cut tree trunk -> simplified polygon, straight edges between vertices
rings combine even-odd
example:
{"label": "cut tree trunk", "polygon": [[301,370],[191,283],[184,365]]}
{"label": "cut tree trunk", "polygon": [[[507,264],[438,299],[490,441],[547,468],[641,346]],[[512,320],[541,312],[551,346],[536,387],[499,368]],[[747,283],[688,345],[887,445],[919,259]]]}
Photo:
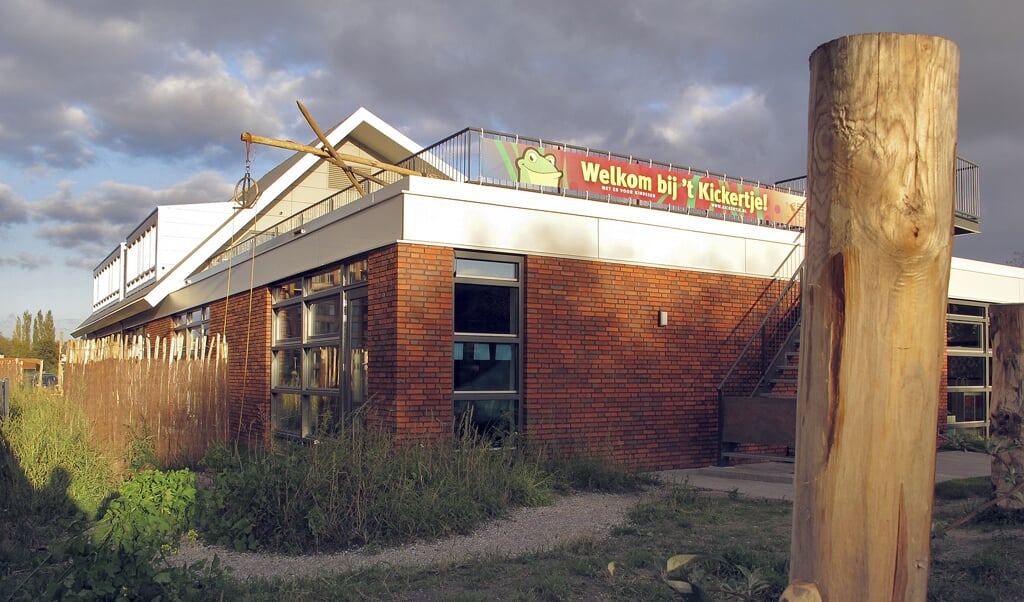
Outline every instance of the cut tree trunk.
{"label": "cut tree trunk", "polygon": [[818,47],[810,58],[811,73],[808,154],[808,218],[802,306],[803,321],[798,392],[797,450],[790,580],[814,583],[823,600],[926,600],[939,391],[944,351],[945,318],[952,241],[959,51],[951,41],[931,36],[883,33],[844,37]]}
{"label": "cut tree trunk", "polygon": [[1010,494],[1024,478],[1024,433],[1021,428],[1024,423],[1024,401],[1021,396],[1024,391],[1024,304],[994,305],[990,308],[990,332],[993,354],[992,391],[990,414],[989,436],[994,449],[992,456],[992,480],[997,498],[996,507],[1011,510],[1024,509],[1024,497],[1019,492]]}

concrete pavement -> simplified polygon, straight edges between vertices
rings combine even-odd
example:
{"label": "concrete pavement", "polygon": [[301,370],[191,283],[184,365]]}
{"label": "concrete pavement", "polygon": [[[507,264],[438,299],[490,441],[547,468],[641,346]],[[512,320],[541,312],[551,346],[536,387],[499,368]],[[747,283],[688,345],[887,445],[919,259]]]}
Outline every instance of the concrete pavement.
{"label": "concrete pavement", "polygon": [[[735,491],[747,497],[793,500],[794,463],[767,462],[725,467],[714,467],[664,471],[657,473],[664,483],[687,483],[698,489],[727,492]],[[991,459],[987,454],[956,451],[939,451],[936,460],[936,482],[962,478],[991,475]]]}

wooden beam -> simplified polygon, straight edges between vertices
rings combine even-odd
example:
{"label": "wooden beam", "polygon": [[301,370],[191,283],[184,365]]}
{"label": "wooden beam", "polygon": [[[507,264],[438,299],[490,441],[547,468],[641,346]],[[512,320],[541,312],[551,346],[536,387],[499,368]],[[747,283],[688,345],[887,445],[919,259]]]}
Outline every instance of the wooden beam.
{"label": "wooden beam", "polygon": [[309,125],[323,145],[323,149],[328,152],[338,166],[340,166],[358,192],[361,196],[365,196],[365,191],[359,183],[353,170],[343,160],[339,158],[337,151],[329,141],[311,116],[305,107],[300,101],[296,101],[298,107]]}
{"label": "wooden beam", "polygon": [[811,56],[808,149],[808,203],[802,307],[803,320],[798,384],[796,464],[790,580],[814,584],[824,600],[925,600],[927,592],[939,392],[945,341],[945,321],[952,242],[959,50],[951,41],[932,36],[883,33],[843,37],[818,47]]}
{"label": "wooden beam", "polygon": [[[257,135],[245,131],[240,137],[242,141],[295,151],[303,152],[327,159],[333,158],[330,153],[322,149],[286,140],[280,140]],[[339,152],[337,155],[340,160],[376,168],[404,175],[426,176],[421,172],[409,169],[368,158]]]}

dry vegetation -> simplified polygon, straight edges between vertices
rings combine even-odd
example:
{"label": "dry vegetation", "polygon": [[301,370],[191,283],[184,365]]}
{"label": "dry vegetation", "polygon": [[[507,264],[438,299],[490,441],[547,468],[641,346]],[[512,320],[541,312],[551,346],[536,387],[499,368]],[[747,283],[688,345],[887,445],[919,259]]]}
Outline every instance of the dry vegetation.
{"label": "dry vegetation", "polygon": [[169,339],[138,337],[122,340],[118,336],[95,341],[72,341],[68,346],[64,377],[65,398],[79,404],[90,422],[96,445],[112,457],[119,457],[128,452],[130,461],[145,460],[161,466],[186,465],[198,460],[211,444],[228,440],[227,347],[219,338],[199,339],[182,348]]}

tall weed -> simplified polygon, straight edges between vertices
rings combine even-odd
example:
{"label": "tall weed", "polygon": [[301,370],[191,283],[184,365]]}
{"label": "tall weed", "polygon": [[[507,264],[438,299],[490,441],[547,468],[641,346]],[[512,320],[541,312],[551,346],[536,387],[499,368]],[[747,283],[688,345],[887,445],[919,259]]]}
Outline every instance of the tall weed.
{"label": "tall weed", "polygon": [[7,468],[25,479],[28,486],[21,495],[28,495],[33,499],[21,499],[20,504],[41,504],[61,515],[73,512],[75,505],[90,518],[95,516],[101,505],[115,487],[110,461],[95,449],[92,443],[88,422],[79,405],[48,390],[30,387],[15,387],[11,396],[11,415],[3,424],[3,435],[9,444],[10,454],[5,453]]}
{"label": "tall weed", "polygon": [[385,544],[470,531],[486,519],[504,514],[512,505],[541,504],[551,501],[551,478],[538,463],[513,450],[495,450],[489,442],[466,439],[454,451],[450,443],[398,444],[385,432],[357,428],[338,435],[324,438],[314,445],[279,443],[271,452],[256,452],[244,461],[225,461],[222,448],[212,454],[217,460],[207,463],[212,473],[212,487],[200,491],[197,526],[209,540],[241,550],[260,548],[290,552],[340,548],[370,543]]}

